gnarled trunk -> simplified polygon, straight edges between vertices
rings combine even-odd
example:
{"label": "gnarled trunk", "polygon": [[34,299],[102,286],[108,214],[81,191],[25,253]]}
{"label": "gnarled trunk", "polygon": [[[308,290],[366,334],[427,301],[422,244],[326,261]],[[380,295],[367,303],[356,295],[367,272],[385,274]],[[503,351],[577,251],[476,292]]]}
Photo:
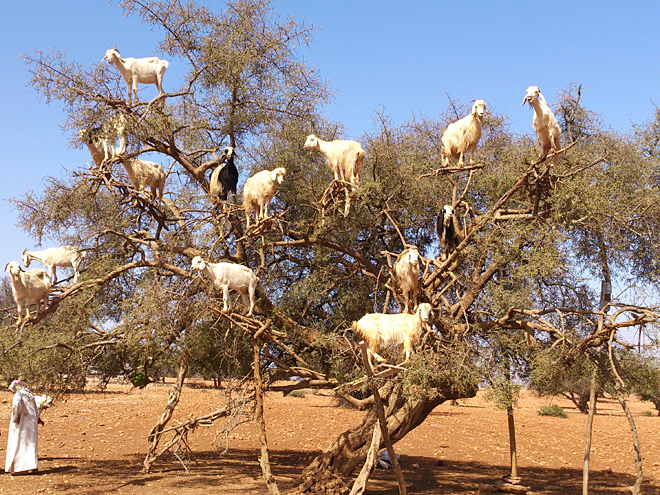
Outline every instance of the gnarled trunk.
{"label": "gnarled trunk", "polygon": [[[364,462],[371,443],[374,427],[378,417],[373,406],[367,413],[360,424],[342,433],[330,448],[316,458],[312,462],[304,471],[299,485],[293,493],[322,493],[328,495],[342,495],[348,493],[349,489],[342,479],[348,476],[360,465]],[[465,397],[455,392],[447,391],[434,398],[416,398],[400,399],[394,407],[393,412],[387,419],[387,427],[391,439],[394,444],[423,422],[433,409],[445,401]],[[476,395],[475,388],[470,396]]]}

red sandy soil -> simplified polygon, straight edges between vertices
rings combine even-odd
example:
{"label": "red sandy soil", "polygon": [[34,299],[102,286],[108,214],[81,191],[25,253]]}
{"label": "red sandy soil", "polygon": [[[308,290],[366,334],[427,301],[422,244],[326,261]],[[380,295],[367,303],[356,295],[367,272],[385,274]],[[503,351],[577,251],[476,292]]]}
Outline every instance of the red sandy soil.
{"label": "red sandy soil", "polygon": [[[107,391],[65,395],[41,415],[46,422],[39,432],[39,472],[31,475],[0,475],[0,494],[134,495],[161,494],[191,495],[212,494],[267,494],[258,463],[259,448],[253,423],[241,424],[226,441],[216,436],[224,421],[195,430],[188,438],[193,457],[165,455],[155,463],[150,474],[140,473],[147,445],[146,436],[166,404],[170,387],[150,385],[145,390],[131,390],[130,386],[110,385]],[[443,404],[427,417],[427,421],[395,445],[409,494],[476,494],[480,483],[492,483],[509,472],[509,451],[506,413],[479,397],[460,401],[458,406]],[[562,495],[581,494],[586,419],[568,401],[553,399],[568,412],[568,419],[539,416],[536,410],[552,402],[525,393],[515,413],[518,449],[519,475],[534,494]],[[314,393],[307,390],[304,398],[282,396],[281,392],[266,395],[266,418],[273,473],[283,494],[292,489],[303,468],[342,432],[358,422],[364,413],[345,406],[329,392]],[[629,493],[626,487],[635,483],[635,470],[630,429],[618,402],[609,399],[599,401],[599,411],[595,420],[591,459],[590,494]],[[650,403],[630,400],[642,448],[644,475],[643,493],[660,495],[660,418],[643,414],[653,409]],[[223,392],[211,388],[185,387],[173,421],[180,421],[216,410],[223,402]],[[377,469],[367,487],[367,495],[399,493],[393,471]],[[0,461],[4,459],[12,393],[0,391]]]}

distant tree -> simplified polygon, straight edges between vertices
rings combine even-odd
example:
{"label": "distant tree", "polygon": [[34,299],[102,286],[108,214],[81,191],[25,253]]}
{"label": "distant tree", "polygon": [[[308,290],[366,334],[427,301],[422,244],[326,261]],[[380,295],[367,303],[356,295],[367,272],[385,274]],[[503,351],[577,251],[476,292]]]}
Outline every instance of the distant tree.
{"label": "distant tree", "polygon": [[[533,370],[531,374],[530,388],[542,396],[562,396],[570,400],[581,413],[588,414],[591,376],[594,366],[586,356],[579,355],[574,359],[568,359],[559,352],[545,352],[537,355],[533,363]],[[603,381],[599,379],[596,393],[601,396],[603,392]]]}
{"label": "distant tree", "polygon": [[621,361],[621,365],[628,383],[628,391],[638,395],[642,401],[648,401],[652,403],[660,416],[660,362],[656,356],[641,356],[634,352],[628,352],[623,357]]}

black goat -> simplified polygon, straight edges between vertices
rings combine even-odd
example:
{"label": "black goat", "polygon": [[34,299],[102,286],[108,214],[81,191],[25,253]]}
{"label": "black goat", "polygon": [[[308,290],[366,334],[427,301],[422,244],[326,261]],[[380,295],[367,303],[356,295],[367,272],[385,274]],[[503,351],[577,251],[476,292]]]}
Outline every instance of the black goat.
{"label": "black goat", "polygon": [[210,178],[209,190],[212,195],[226,201],[230,190],[235,196],[237,192],[237,185],[239,174],[234,162],[235,153],[233,147],[229,146],[224,150],[223,157],[226,161],[225,165],[218,165],[213,171]]}
{"label": "black goat", "polygon": [[456,247],[460,241],[457,230],[456,220],[453,207],[446,204],[438,215],[435,226],[436,232],[440,241],[441,255],[441,259],[442,261],[446,260],[451,253]]}

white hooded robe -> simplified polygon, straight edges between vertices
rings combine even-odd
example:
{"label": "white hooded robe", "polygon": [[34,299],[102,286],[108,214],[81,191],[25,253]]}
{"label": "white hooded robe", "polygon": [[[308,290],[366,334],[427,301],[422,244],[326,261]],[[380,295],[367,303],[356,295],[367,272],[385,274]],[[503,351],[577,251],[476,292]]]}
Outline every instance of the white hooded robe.
{"label": "white hooded robe", "polygon": [[18,389],[14,394],[12,406],[12,413],[8,433],[5,470],[6,473],[19,472],[37,469],[38,455],[37,455],[38,421],[39,416],[34,397],[30,391],[25,389]]}

